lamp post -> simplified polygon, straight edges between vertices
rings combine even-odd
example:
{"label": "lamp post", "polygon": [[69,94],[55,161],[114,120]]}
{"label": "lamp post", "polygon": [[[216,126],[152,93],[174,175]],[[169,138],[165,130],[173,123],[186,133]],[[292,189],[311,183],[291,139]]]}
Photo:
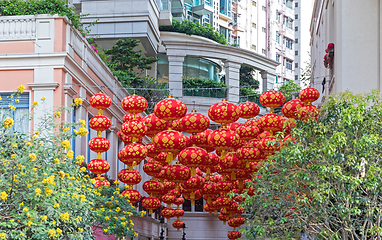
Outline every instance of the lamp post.
{"label": "lamp post", "polygon": [[164,223],[164,218],[165,217],[161,216],[160,221],[161,230],[159,238],[161,239],[159,240],[164,240],[165,236],[164,238],[164,231],[165,233],[164,226],[165,221]]}
{"label": "lamp post", "polygon": [[186,240],[185,236],[186,236],[185,230],[186,226],[186,225],[184,222],[182,229],[183,227],[183,233],[182,240]]}

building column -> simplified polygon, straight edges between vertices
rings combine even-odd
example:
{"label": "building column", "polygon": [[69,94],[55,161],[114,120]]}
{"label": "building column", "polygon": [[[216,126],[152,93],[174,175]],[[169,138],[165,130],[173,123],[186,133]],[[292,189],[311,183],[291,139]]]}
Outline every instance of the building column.
{"label": "building column", "polygon": [[276,76],[276,75],[270,73],[264,70],[259,73],[261,73],[262,81],[262,93],[267,91],[273,88],[275,82]]}
{"label": "building column", "polygon": [[118,135],[117,137],[118,129],[116,123],[117,121],[115,117],[112,117],[111,122],[112,120],[112,124],[109,130],[110,130],[107,137],[110,142],[110,149],[106,152],[108,161],[110,165],[110,172],[109,170],[110,175],[109,176],[113,179],[118,179],[117,176],[118,174],[117,169],[117,165],[119,160],[117,159],[118,149]]}
{"label": "building column", "polygon": [[226,74],[225,78],[226,80],[226,84],[228,88],[227,97],[229,102],[235,103],[239,103],[240,99],[240,93],[239,89],[240,85],[239,78],[240,80],[240,64],[235,62],[226,61],[224,65]]}
{"label": "building column", "polygon": [[183,87],[182,83],[183,73],[183,64],[185,56],[179,55],[174,55],[172,56],[167,56],[169,65],[169,87],[170,93],[175,99],[176,97],[181,98],[183,95]]}

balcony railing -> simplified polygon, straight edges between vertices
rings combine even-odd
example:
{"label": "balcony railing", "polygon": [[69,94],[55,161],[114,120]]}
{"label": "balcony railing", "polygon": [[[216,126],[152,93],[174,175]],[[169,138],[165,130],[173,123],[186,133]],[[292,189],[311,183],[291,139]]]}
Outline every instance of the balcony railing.
{"label": "balcony railing", "polygon": [[183,95],[186,96],[204,97],[213,98],[226,98],[227,96],[227,90],[226,88],[212,89],[198,89],[194,88],[196,89],[189,89],[183,90]]}

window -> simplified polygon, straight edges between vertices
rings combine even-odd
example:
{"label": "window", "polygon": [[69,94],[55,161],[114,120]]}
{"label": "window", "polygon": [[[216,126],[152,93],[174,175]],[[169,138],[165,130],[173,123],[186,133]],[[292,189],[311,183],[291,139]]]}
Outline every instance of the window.
{"label": "window", "polygon": [[278,12],[278,10],[276,10],[276,19],[279,24],[280,22],[280,16],[281,16]]}
{"label": "window", "polygon": [[[1,100],[0,103],[0,119],[3,118],[10,117],[14,120],[14,124],[12,127],[12,131],[26,134],[30,132],[29,111],[29,92],[24,92],[17,97],[10,93],[0,93]],[[14,109],[9,111],[8,105],[12,105],[16,107],[15,111]]]}
{"label": "window", "polygon": [[256,51],[256,45],[252,45],[252,49]]}
{"label": "window", "polygon": [[256,23],[252,23],[252,27],[255,28],[256,28],[257,24],[256,26]]}
{"label": "window", "polygon": [[295,41],[296,45],[298,42],[298,38],[296,38]]}
{"label": "window", "polygon": [[279,45],[280,43],[280,35],[278,31],[276,31],[276,41]]}
{"label": "window", "polygon": [[252,5],[256,7],[256,1],[252,1]]}
{"label": "window", "polygon": [[262,27],[262,32],[266,33],[264,32],[266,32],[266,28],[264,27]]}
{"label": "window", "polygon": [[295,81],[298,81],[298,75],[295,75]]}
{"label": "window", "polygon": [[291,0],[286,0],[286,6],[291,9],[293,9],[293,1]]}
{"label": "window", "polygon": [[287,59],[286,60],[286,67],[287,69],[292,70],[292,61]]}
{"label": "window", "polygon": [[298,63],[295,63],[295,70],[297,68],[298,70]]}
{"label": "window", "polygon": [[279,62],[280,62],[280,55],[278,54],[276,54],[276,61]]}
{"label": "window", "polygon": [[262,6],[262,10],[265,11],[266,11],[266,7],[264,6]]}
{"label": "window", "polygon": [[295,2],[295,6],[297,9],[298,5],[298,2]]}
{"label": "window", "polygon": [[295,19],[298,19],[298,14],[295,14]]}
{"label": "window", "polygon": [[298,26],[296,26],[295,29],[295,31],[298,31]]}
{"label": "window", "polygon": [[285,17],[284,18],[284,23],[286,20],[286,27],[290,29],[293,29],[293,22],[291,18]]}
{"label": "window", "polygon": [[293,40],[286,38],[284,38],[286,47],[290,49],[293,49]]}
{"label": "window", "polygon": [[295,51],[295,55],[297,56],[298,55],[298,51]]}
{"label": "window", "polygon": [[262,49],[262,53],[265,54],[266,54],[266,50],[264,49]]}

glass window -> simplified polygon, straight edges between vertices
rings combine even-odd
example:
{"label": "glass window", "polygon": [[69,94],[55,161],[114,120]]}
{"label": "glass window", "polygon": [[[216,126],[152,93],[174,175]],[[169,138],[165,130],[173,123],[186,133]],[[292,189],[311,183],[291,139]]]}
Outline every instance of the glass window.
{"label": "glass window", "polygon": [[295,41],[295,43],[298,43],[298,38],[296,38]]}
{"label": "glass window", "polygon": [[297,56],[298,55],[298,51],[295,51],[295,55]]}
{"label": "glass window", "polygon": [[297,9],[298,5],[298,2],[295,2],[295,6]]}
{"label": "glass window", "polygon": [[287,69],[292,70],[292,61],[287,59],[286,60],[286,67]]}
{"label": "glass window", "polygon": [[293,1],[291,0],[286,0],[286,6],[291,9],[293,9]]}
{"label": "glass window", "polygon": [[252,23],[252,27],[255,28],[256,28],[256,23]]}
{"label": "glass window", "polygon": [[252,45],[252,49],[255,50],[256,50],[256,45]]}
{"label": "glass window", "polygon": [[298,68],[298,63],[295,63],[295,69]]}
{"label": "glass window", "polygon": [[264,26],[262,29],[262,32],[266,33],[264,32],[266,32],[266,28]]}
{"label": "glass window", "polygon": [[[25,92],[17,96],[11,93],[0,93],[1,100],[0,103],[0,120],[7,117],[11,117],[14,121],[14,125],[12,127],[12,131],[21,133],[26,134],[30,132],[29,111],[29,92]],[[8,105],[12,105],[16,107],[16,110],[9,109]]]}
{"label": "glass window", "polygon": [[298,19],[298,14],[295,14],[295,19]]}
{"label": "glass window", "polygon": [[204,209],[203,198],[199,198],[201,199],[195,200],[195,212],[203,212]]}
{"label": "glass window", "polygon": [[280,62],[280,55],[278,54],[276,54],[276,61],[279,62]]}
{"label": "glass window", "polygon": [[298,75],[295,75],[295,79],[297,82],[298,78]]}
{"label": "glass window", "polygon": [[266,54],[266,50],[264,49],[262,49],[262,53],[265,54]]}
{"label": "glass window", "polygon": [[295,31],[298,31],[298,26],[296,26],[295,29]]}
{"label": "glass window", "polygon": [[264,6],[262,6],[262,10],[265,11],[266,11],[266,7]]}
{"label": "glass window", "polygon": [[252,5],[256,7],[256,1],[252,1]]}
{"label": "glass window", "polygon": [[186,199],[185,200],[183,204],[183,210],[189,212],[191,212],[191,201]]}
{"label": "glass window", "polygon": [[291,18],[284,18],[285,21],[286,19],[286,27],[290,29],[293,29],[293,22]]}
{"label": "glass window", "polygon": [[286,47],[290,49],[293,49],[293,40],[286,38],[284,38]]}
{"label": "glass window", "polygon": [[276,31],[276,41],[279,45],[280,43],[280,35],[278,31]]}

